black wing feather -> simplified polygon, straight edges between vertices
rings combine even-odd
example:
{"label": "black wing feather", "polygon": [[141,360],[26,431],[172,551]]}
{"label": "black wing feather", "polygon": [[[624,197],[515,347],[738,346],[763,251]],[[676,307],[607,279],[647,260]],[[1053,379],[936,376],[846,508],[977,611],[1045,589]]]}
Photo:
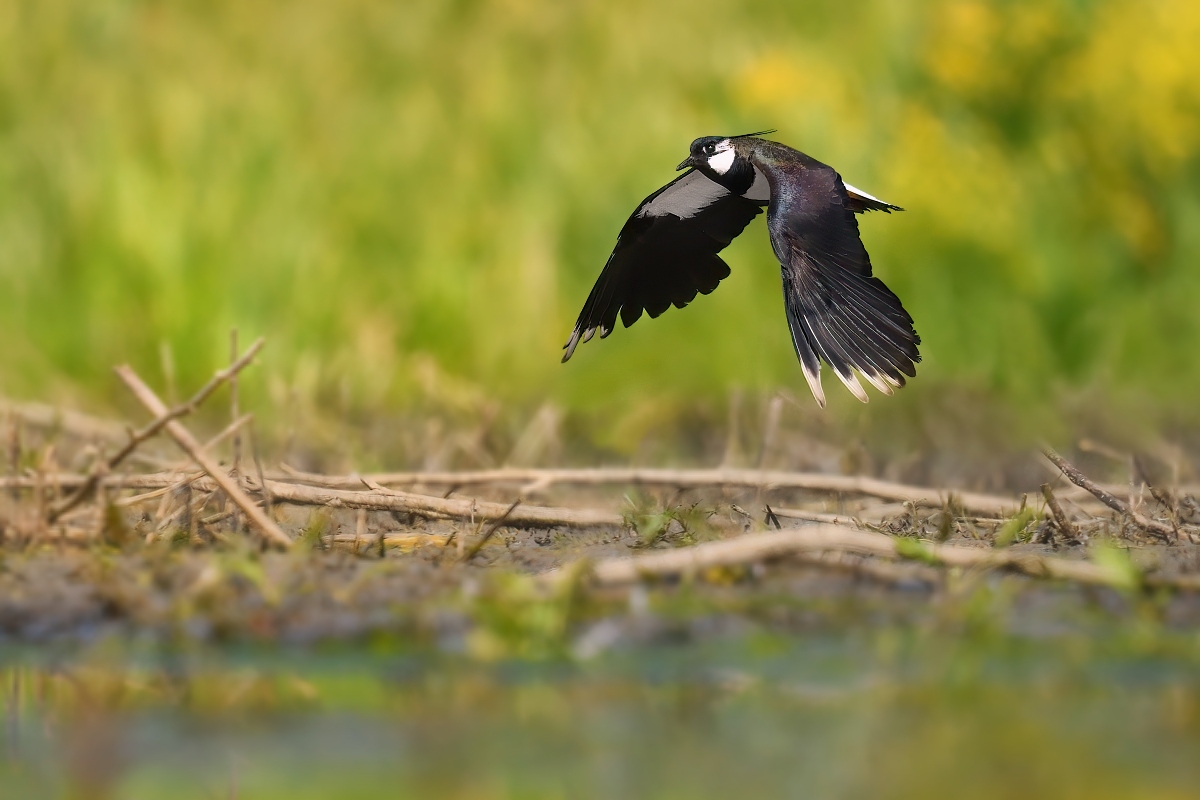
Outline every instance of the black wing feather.
{"label": "black wing feather", "polygon": [[611,333],[619,316],[625,328],[637,321],[644,312],[654,319],[673,305],[682,309],[699,294],[710,294],[731,271],[718,255],[762,210],[762,204],[734,194],[692,169],[645,199],[622,228],[614,249],[584,305],[565,348],[564,362],[570,358],[579,342],[588,342],[598,330],[602,339]]}
{"label": "black wing feather", "polygon": [[829,364],[845,385],[862,401],[867,397],[854,374],[858,372],[879,389],[889,392],[915,374],[915,364],[920,361],[918,337],[911,317],[893,292],[873,274],[869,257],[860,239],[855,213],[862,210],[861,198],[849,194],[834,169],[793,151],[800,158],[778,159],[768,156],[755,161],[771,181],[772,199],[768,213],[768,228],[774,250],[780,262],[786,311],[795,349],[818,403],[825,405],[819,374],[821,360]]}

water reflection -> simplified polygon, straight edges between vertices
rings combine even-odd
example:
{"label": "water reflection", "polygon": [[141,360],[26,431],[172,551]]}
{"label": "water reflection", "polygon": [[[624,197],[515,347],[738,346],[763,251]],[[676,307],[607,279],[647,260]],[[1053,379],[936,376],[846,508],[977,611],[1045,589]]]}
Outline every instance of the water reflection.
{"label": "water reflection", "polygon": [[1107,655],[1077,643],[964,650],[949,641],[860,639],[849,635],[651,648],[586,662],[483,664],[438,655],[334,653],[209,653],[150,657],[97,649],[53,664],[30,653],[11,654],[0,671],[4,710],[3,797],[154,798],[597,797],[940,797],[965,793],[975,797],[1186,797],[1200,785],[1200,687],[1190,649]]}

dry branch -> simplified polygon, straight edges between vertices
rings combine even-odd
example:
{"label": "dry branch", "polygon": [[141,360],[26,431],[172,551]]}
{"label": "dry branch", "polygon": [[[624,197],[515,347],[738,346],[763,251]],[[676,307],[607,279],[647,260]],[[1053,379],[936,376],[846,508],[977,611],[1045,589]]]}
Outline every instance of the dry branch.
{"label": "dry branch", "polygon": [[1042,452],[1072,483],[1086,490],[1107,506],[1120,514],[1128,516],[1137,525],[1144,530],[1166,541],[1171,541],[1177,538],[1178,532],[1170,525],[1149,518],[1135,511],[1126,503],[1093,482],[1051,448],[1045,447]]}
{"label": "dry branch", "polygon": [[[168,419],[163,426],[167,432],[198,466],[202,468],[230,499],[264,535],[272,543],[288,547],[292,544],[291,539],[248,497],[231,477],[225,473],[187,429],[178,420]],[[160,418],[169,413],[167,408],[152,390],[127,366],[121,366],[116,370],[119,377],[147,409]],[[249,357],[261,344],[261,339],[247,352]],[[229,372],[232,367],[223,372]]]}
{"label": "dry branch", "polygon": [[[420,516],[451,519],[471,519],[472,499],[444,498],[404,492],[382,488],[371,492],[337,490],[276,481],[267,479],[264,488],[272,503],[283,501],[301,505],[319,505],[412,513]],[[617,526],[624,524],[621,514],[597,510],[561,508],[525,505],[508,518],[512,524],[526,526],[540,525],[574,527]],[[111,475],[101,479],[100,486],[113,489],[158,490],[177,488],[182,479],[178,473],[156,473],[147,475]],[[0,478],[0,488],[36,489],[52,477],[64,487],[79,486],[87,476],[68,474],[52,474],[39,477]],[[476,505],[476,517],[485,520],[499,518],[508,507],[503,504],[478,501]],[[219,487],[210,479],[200,478],[190,482],[196,490],[210,492]],[[256,481],[247,481],[250,489],[257,491],[264,487]],[[355,486],[365,485],[356,479]]]}
{"label": "dry branch", "polygon": [[1050,510],[1056,526],[1062,538],[1068,542],[1079,542],[1079,532],[1056,498],[1049,484],[1043,484],[1040,488]]}
{"label": "dry branch", "polygon": [[[179,479],[179,470],[142,474],[116,474],[104,476],[97,484],[97,488],[114,489],[134,489],[141,490],[160,489],[171,485]],[[88,481],[89,475],[74,473],[43,473],[40,478],[34,474],[0,478],[0,488],[19,489],[35,489],[49,481],[63,489],[76,488]]]}
{"label": "dry branch", "polygon": [[790,561],[861,576],[876,581],[893,584],[919,582],[935,587],[944,575],[940,570],[930,566],[912,562],[896,563],[885,561],[876,558],[841,552],[826,552],[824,553],[804,553],[794,554],[788,557]]}
{"label": "dry branch", "polygon": [[477,500],[435,497],[391,490],[349,491],[277,482],[268,480],[267,485],[275,502],[405,512],[442,518],[491,520],[504,519],[513,526],[557,526],[574,527],[619,526],[623,524],[623,517],[616,513],[590,509],[572,509],[521,505],[511,509],[508,505]]}
{"label": "dry branch", "polygon": [[[84,481],[73,493],[49,512],[47,519],[52,523],[64,513],[90,497],[103,477],[114,469],[137,449],[139,445],[156,434],[173,421],[193,412],[223,383],[230,379],[251,362],[264,343],[264,339],[258,338],[243,356],[224,369],[219,371],[188,401],[169,410],[158,401],[161,411],[155,412],[156,418],[138,431],[131,433],[125,445],[107,460],[98,462]],[[132,369],[124,368],[132,375]]]}
{"label": "dry branch", "polygon": [[205,473],[201,471],[182,478],[167,486],[141,494],[117,500],[113,504],[119,507],[131,507],[150,500],[163,497],[192,483]]}
{"label": "dry branch", "polygon": [[[978,493],[920,487],[865,477],[744,469],[659,469],[637,468],[547,469],[503,468],[501,469],[457,472],[403,472],[374,474],[366,477],[379,485],[436,485],[459,486],[489,484],[515,484],[542,488],[557,484],[588,485],[622,484],[671,486],[684,488],[709,486],[774,489],[796,489],[866,495],[900,501],[910,501],[923,506],[942,507],[950,494],[967,510],[988,515],[1000,515],[1019,506],[1017,499]],[[357,476],[328,476],[301,472],[285,467],[285,471],[290,479],[310,484],[335,488],[355,488],[364,480]]]}
{"label": "dry branch", "polygon": [[[1124,588],[1128,586],[1128,577],[1105,567],[1089,562],[1019,552],[918,542],[831,524],[823,524],[799,529],[745,535],[741,537],[646,555],[608,559],[594,563],[589,571],[592,582],[598,585],[625,585],[648,579],[694,574],[706,569],[756,563],[804,553],[835,552],[895,558],[910,558],[936,565],[1011,570],[1033,577],[1053,579],[1088,585]],[[1145,581],[1146,585],[1200,591],[1200,576],[1149,577]],[[577,571],[568,565],[542,574],[542,579],[553,584],[567,579]]]}

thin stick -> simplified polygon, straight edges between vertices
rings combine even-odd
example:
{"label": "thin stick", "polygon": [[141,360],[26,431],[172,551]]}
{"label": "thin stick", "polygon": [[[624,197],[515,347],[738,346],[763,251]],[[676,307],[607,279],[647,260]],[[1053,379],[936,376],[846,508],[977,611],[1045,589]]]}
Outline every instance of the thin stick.
{"label": "thin stick", "polygon": [[460,563],[467,563],[475,556],[502,525],[508,517],[517,507],[522,501],[518,497],[509,507],[506,513],[498,519],[494,521],[477,541],[460,558]]}
{"label": "thin stick", "polygon": [[[49,513],[48,520],[51,524],[61,515],[89,497],[105,474],[112,471],[142,443],[179,418],[191,413],[200,405],[224,382],[234,376],[250,363],[266,341],[261,337],[256,340],[242,357],[225,369],[217,372],[188,402],[168,410],[155,395],[157,406],[162,409],[153,421],[139,430],[130,434],[128,442],[115,454],[105,461],[98,461],[82,485]],[[124,367],[131,375],[133,370]]]}
{"label": "thin stick", "polygon": [[[782,529],[782,526],[775,511],[769,506],[769,505],[765,505],[765,513],[764,524],[773,526],[777,530]],[[818,520],[824,522],[828,522],[831,520]]]}
{"label": "thin stick", "polygon": [[[141,475],[115,474],[105,476],[98,482],[97,487],[116,489],[157,489],[169,486],[178,479],[179,469],[174,467],[172,470]],[[0,478],[0,488],[14,488],[26,490],[35,489],[39,484],[33,473],[15,478]],[[76,488],[88,482],[89,475],[70,473],[59,473],[52,477],[61,488]]]}
{"label": "thin stick", "polygon": [[[634,468],[555,469],[501,468],[503,469],[456,472],[408,472],[375,474],[367,477],[382,485],[422,485],[535,484],[540,488],[556,484],[591,485],[619,484],[638,485],[659,485],[683,487],[718,486],[826,491],[868,495],[897,501],[911,501],[923,506],[943,508],[946,494],[953,493],[965,509],[988,515],[999,516],[1018,507],[1017,499],[977,493],[913,486],[866,477],[732,468],[706,469],[656,469]],[[291,479],[332,488],[354,488],[362,480],[357,476],[329,476],[300,472],[284,465],[283,470]]]}
{"label": "thin stick", "polygon": [[843,524],[852,524],[861,515],[851,514],[834,514],[810,511],[801,509],[773,508],[768,505],[766,509],[765,523],[778,529],[782,528],[778,518],[794,519],[812,522]]}
{"label": "thin stick", "polygon": [[301,504],[407,512],[429,517],[459,519],[493,520],[507,517],[511,525],[584,527],[607,526],[622,526],[624,522],[621,514],[593,509],[577,509],[531,506],[522,506],[510,512],[508,506],[499,503],[455,498],[448,499],[389,490],[364,492],[329,489],[276,482],[268,480],[267,485],[277,501]]}
{"label": "thin stick", "polygon": [[229,509],[224,511],[220,511],[199,520],[199,523],[207,527],[224,520],[235,515],[237,511],[234,509]]}
{"label": "thin stick", "polygon": [[353,547],[353,555],[358,556],[360,540],[365,532],[366,524],[366,509],[358,509],[356,517],[356,522],[355,535]]}
{"label": "thin stick", "polygon": [[[287,502],[302,505],[320,505],[402,512],[435,519],[470,519],[472,500],[465,498],[442,498],[381,488],[373,492],[336,490],[276,481],[266,478],[261,487],[270,498],[270,503]],[[581,528],[624,525],[623,517],[617,513],[591,509],[577,509],[526,505],[519,508],[508,521],[515,526],[561,526]],[[101,480],[100,485],[109,488],[138,489],[162,489],[179,481],[178,474],[157,473],[149,475],[110,475]],[[480,501],[475,514],[485,520],[498,518],[506,511],[507,505]],[[209,478],[198,478],[191,483],[199,491],[212,491],[219,487]],[[80,485],[85,479],[84,475],[60,475],[53,476],[65,485]],[[22,476],[16,485],[25,489],[35,489],[40,485],[36,476]],[[362,486],[363,480],[356,477],[351,485]]]}
{"label": "thin stick", "polygon": [[251,425],[249,432],[251,449],[257,473],[259,484],[262,490],[263,498],[264,510],[268,517],[274,518],[273,513],[273,497],[264,475],[257,442],[256,430],[256,426]]}
{"label": "thin stick", "polygon": [[1040,488],[1050,510],[1056,526],[1063,539],[1072,543],[1080,541],[1078,531],[1056,498],[1049,484],[1043,484]]}
{"label": "thin stick", "polygon": [[228,438],[236,433],[249,424],[253,422],[254,416],[251,412],[242,416],[224,428],[220,432],[203,443],[203,448],[207,451],[212,451]]}
{"label": "thin stick", "polygon": [[[711,568],[761,562],[801,553],[836,552],[897,558],[910,558],[937,565],[993,569],[1010,569],[1029,576],[1097,586],[1127,587],[1128,578],[1100,565],[1089,562],[1017,552],[902,540],[882,534],[859,531],[838,525],[822,524],[807,528],[747,535],[727,540],[703,543],[695,546],[637,556],[602,560],[591,566],[590,574],[593,584],[601,586],[627,585],[646,579],[692,574]],[[1200,576],[1145,576],[1145,586],[1200,591]],[[552,584],[569,580],[576,566],[571,564],[541,574],[542,581]]]}
{"label": "thin stick", "polygon": [[[465,553],[465,543],[466,539],[465,535],[460,535],[457,540],[456,544],[458,561],[462,561]],[[476,526],[475,519],[476,507],[477,503],[472,502],[471,512],[469,522],[472,527]],[[480,526],[481,528],[483,520],[480,520]],[[480,529],[476,528],[476,533]]]}
{"label": "thin stick", "polygon": [[[291,547],[291,540],[220,467],[203,449],[201,445],[179,421],[170,418],[164,425],[166,431],[176,442],[209,476],[270,542],[286,547]],[[157,396],[136,374],[128,365],[116,368],[118,376],[148,410],[160,417],[169,412]]]}
{"label": "thin stick", "polygon": [[1127,516],[1143,529],[1167,541],[1174,539],[1177,533],[1171,526],[1146,517],[1132,510],[1130,506],[1091,481],[1076,468],[1051,448],[1045,446],[1041,452],[1073,483],[1086,490],[1107,506],[1120,514]]}
{"label": "thin stick", "polygon": [[789,561],[846,572],[880,582],[893,584],[902,583],[921,582],[932,587],[939,583],[942,574],[935,568],[910,562],[898,564],[848,553],[837,552],[825,553],[799,553],[789,556]]}
{"label": "thin stick", "polygon": [[199,535],[199,514],[203,509],[207,503],[211,495],[201,499],[198,505],[193,508],[192,503],[192,491],[189,485],[185,498],[188,510],[188,525],[189,541],[194,542],[198,541]]}
{"label": "thin stick", "polygon": [[[174,494],[169,492],[162,495],[160,502],[157,507],[154,516],[155,520],[161,520],[165,516],[176,498]],[[202,476],[205,473],[202,472],[196,473],[196,477]],[[183,486],[188,485],[184,482]]]}
{"label": "thin stick", "polygon": [[[515,471],[499,480],[491,480],[498,472],[428,473],[441,480],[413,479],[423,473],[370,474],[366,479],[385,485],[457,485],[464,475],[463,485],[518,484],[520,477],[529,477],[529,473]],[[896,491],[869,492],[871,485],[847,485],[865,480],[854,477],[798,473],[781,473],[798,479],[787,484],[763,483],[767,488],[800,489],[807,491],[858,494],[883,498],[898,496]],[[364,478],[358,475],[333,476],[299,472],[285,466],[282,472],[265,472],[267,479],[332,488],[361,488]],[[133,489],[157,489],[177,481],[178,464],[170,470],[137,475],[112,473],[100,479],[100,484],[108,488]],[[586,485],[621,484],[631,471],[600,469],[595,477],[578,480],[563,480],[565,471],[545,470],[549,474],[537,477],[536,484],[539,489],[556,483]],[[1020,499],[968,493],[964,510],[981,516],[1002,517],[1004,509],[1012,511],[1019,507]],[[915,500],[906,499],[898,502],[914,502],[918,507],[942,509],[945,504],[940,495],[951,493],[957,498],[964,498],[958,491],[931,487],[909,487],[878,480],[884,486],[912,489]],[[1085,501],[1099,505],[1099,501],[1087,491],[1072,484],[1055,491],[1060,498],[1076,504]],[[37,481],[30,475],[0,476],[0,489],[33,490]],[[84,484],[90,476],[76,473],[62,473],[51,476],[61,488],[70,489]],[[1118,498],[1129,491],[1128,486],[1097,484]],[[1200,494],[1200,485],[1178,487],[1180,494]],[[682,484],[695,487],[721,485],[719,480]],[[584,475],[592,470],[571,470],[567,478]],[[660,481],[660,485],[679,485],[678,481]],[[640,483],[654,485],[655,481],[626,481],[635,484]],[[1047,460],[1044,467],[1060,472]],[[484,475],[490,480],[472,480]],[[807,485],[797,485],[803,480],[812,482]],[[987,498],[986,504],[974,500]],[[1002,508],[989,510],[988,505]],[[695,473],[711,473],[705,469]]]}
{"label": "thin stick", "polygon": [[1149,474],[1142,461],[1135,454],[1131,458],[1134,471],[1137,477],[1149,490],[1153,498],[1165,508],[1169,513],[1173,530],[1179,535],[1178,520],[1178,502],[1173,492],[1163,490],[1157,487],[1150,479]]}

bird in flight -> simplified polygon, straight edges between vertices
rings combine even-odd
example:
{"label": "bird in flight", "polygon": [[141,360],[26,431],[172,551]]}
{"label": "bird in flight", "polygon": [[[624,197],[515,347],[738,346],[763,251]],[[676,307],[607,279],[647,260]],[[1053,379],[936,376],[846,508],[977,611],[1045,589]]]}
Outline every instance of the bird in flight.
{"label": "bird in flight", "polygon": [[818,405],[826,406],[820,371],[824,361],[859,401],[869,400],[856,374],[888,396],[915,374],[920,339],[898,297],[872,273],[871,262],[859,236],[856,214],[876,209],[888,213],[902,209],[846,184],[834,169],[790,147],[759,137],[773,130],[735,136],[696,138],[687,157],[676,169],[688,171],[644,200],[620,230],[616,245],[586,301],[564,349],[563,363],[598,331],[602,339],[613,331],[618,315],[626,328],[638,320],[644,311],[655,319],[672,305],[682,309],[699,293],[710,294],[731,271],[718,254],[766,207],[768,234],[781,268],[785,311],[796,353]]}

